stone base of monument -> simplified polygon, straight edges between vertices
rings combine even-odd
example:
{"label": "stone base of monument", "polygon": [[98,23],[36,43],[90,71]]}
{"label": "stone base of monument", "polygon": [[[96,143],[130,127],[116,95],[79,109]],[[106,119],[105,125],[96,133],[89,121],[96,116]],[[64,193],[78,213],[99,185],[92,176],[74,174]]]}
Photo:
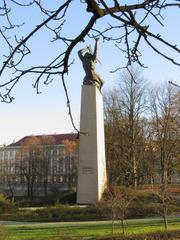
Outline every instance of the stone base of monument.
{"label": "stone base of monument", "polygon": [[82,85],[81,108],[80,129],[81,135],[80,133],[79,148],[79,156],[78,173],[77,196],[77,204],[94,204],[98,202],[101,198],[106,186],[106,173],[105,150],[104,128],[103,105],[102,95],[98,88],[94,85]]}

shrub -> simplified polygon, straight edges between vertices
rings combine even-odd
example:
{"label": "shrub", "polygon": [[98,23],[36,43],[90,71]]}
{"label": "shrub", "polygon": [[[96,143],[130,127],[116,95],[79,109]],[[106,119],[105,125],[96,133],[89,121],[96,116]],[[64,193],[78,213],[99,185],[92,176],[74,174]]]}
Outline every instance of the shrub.
{"label": "shrub", "polygon": [[4,221],[5,220],[26,221],[46,222],[49,221],[81,221],[98,220],[102,220],[106,219],[103,216],[102,212],[100,212],[98,208],[92,206],[82,207],[73,206],[65,205],[59,205],[59,204],[53,207],[48,207],[33,209],[23,209],[19,211],[15,214],[11,214],[7,213],[2,215]]}
{"label": "shrub", "polygon": [[52,205],[56,203],[58,199],[57,196],[49,196],[45,197],[43,196],[41,197],[31,197],[33,198],[25,197],[16,197],[15,199],[16,203],[20,208],[27,207],[40,207],[45,206]]}
{"label": "shrub", "polygon": [[95,207],[91,206],[83,207],[79,207],[64,205],[59,204],[54,207],[49,207],[42,209],[38,209],[33,212],[38,215],[38,219],[41,221],[45,220],[48,221],[80,221],[99,220],[104,219],[99,210]]}
{"label": "shrub", "polygon": [[130,218],[137,218],[152,217],[161,215],[159,213],[159,204],[155,203],[145,203],[135,202],[135,201],[129,206],[128,211],[127,217]]}
{"label": "shrub", "polygon": [[0,214],[8,212],[13,212],[17,209],[14,203],[14,202],[11,201],[3,195],[1,193],[0,195]]}
{"label": "shrub", "polygon": [[64,192],[59,198],[58,202],[62,204],[76,204],[76,192],[72,190],[73,191]]}
{"label": "shrub", "polygon": [[0,240],[8,240],[8,234],[7,229],[3,226],[0,225]]}
{"label": "shrub", "polygon": [[75,204],[76,202],[76,192],[73,190],[69,190],[71,191],[64,191],[60,193],[57,195],[41,196],[29,198],[30,197],[16,197],[15,199],[16,203],[20,208],[27,207],[38,207],[47,206],[51,206],[57,203],[66,204]]}
{"label": "shrub", "polygon": [[172,239],[173,240],[180,239],[180,231],[172,231],[165,233],[166,232],[161,232],[146,234],[135,235],[121,236],[110,236],[102,238],[99,238],[99,240],[165,240],[170,239],[168,240]]}

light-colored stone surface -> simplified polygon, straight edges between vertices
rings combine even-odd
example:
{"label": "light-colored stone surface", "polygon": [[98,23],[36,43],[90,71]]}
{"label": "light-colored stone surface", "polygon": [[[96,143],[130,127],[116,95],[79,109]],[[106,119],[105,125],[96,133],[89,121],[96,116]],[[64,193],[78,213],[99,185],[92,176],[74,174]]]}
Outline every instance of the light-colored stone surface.
{"label": "light-colored stone surface", "polygon": [[81,107],[80,132],[87,133],[87,134],[80,134],[79,151],[78,178],[77,193],[77,204],[92,204],[97,203],[100,199],[105,188],[106,184],[106,174],[105,151],[104,129],[103,108],[103,104],[102,95],[98,88],[94,85],[82,85]]}

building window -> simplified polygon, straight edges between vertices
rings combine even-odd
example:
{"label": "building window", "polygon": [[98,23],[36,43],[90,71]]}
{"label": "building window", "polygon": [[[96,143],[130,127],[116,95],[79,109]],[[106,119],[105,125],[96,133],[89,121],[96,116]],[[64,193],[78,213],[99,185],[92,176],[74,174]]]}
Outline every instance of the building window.
{"label": "building window", "polygon": [[62,183],[63,181],[63,176],[60,176],[59,178],[59,182]]}
{"label": "building window", "polygon": [[13,157],[14,155],[14,150],[10,150],[9,153],[10,157]]}
{"label": "building window", "polygon": [[19,182],[19,177],[17,175],[15,178],[16,183],[17,182]]}
{"label": "building window", "polygon": [[51,181],[51,176],[48,176],[48,183],[52,182]]}

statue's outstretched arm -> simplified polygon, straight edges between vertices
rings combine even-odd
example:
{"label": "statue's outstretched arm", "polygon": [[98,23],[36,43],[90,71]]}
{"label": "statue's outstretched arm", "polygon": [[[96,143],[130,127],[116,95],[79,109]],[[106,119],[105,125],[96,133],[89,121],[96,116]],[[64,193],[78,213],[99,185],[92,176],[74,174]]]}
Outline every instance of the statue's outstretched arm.
{"label": "statue's outstretched arm", "polygon": [[95,41],[95,45],[94,49],[93,58],[94,61],[97,60],[97,54],[98,46],[98,42],[99,38],[96,38]]}

